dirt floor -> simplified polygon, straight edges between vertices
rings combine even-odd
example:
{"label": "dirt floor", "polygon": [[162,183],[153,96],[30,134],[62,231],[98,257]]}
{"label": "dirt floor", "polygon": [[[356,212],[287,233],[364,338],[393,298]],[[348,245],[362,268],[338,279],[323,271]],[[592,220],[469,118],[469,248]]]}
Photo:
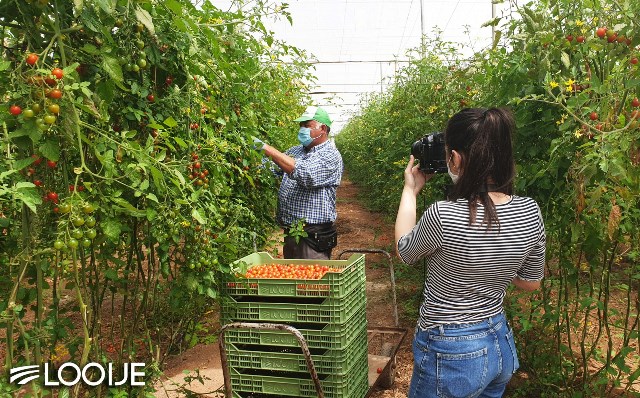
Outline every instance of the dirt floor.
{"label": "dirt floor", "polygon": [[[381,249],[393,256],[393,222],[384,220],[381,215],[368,211],[357,199],[357,187],[348,180],[343,179],[342,184],[338,190],[338,219],[336,223],[339,234],[339,242],[332,254],[332,259],[336,259],[345,249]],[[157,397],[177,397],[186,395],[184,391],[178,391],[178,385],[184,385],[185,370],[193,371],[188,375],[201,376],[204,383],[194,380],[188,388],[202,397],[223,397],[221,393],[215,393],[223,384],[218,343],[206,345],[199,345],[178,356],[170,358],[165,365],[165,373],[167,377],[158,388]],[[395,324],[388,258],[383,254],[366,254],[367,321],[369,327],[395,327]],[[413,322],[407,322],[398,326],[407,330],[407,334],[395,357],[396,361],[395,383],[391,389],[378,389],[370,396],[375,398],[406,397],[412,370],[412,356],[410,347],[413,328]],[[347,259],[350,253],[343,253],[342,259]],[[194,369],[199,369],[199,374],[194,373]]]}

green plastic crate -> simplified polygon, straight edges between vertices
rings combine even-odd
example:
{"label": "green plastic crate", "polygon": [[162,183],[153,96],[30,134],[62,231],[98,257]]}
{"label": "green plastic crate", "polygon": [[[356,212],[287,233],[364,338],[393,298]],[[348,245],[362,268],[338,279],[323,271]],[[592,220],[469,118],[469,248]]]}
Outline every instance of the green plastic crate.
{"label": "green plastic crate", "polygon": [[[366,311],[357,311],[352,318],[344,324],[308,324],[293,325],[304,337],[309,348],[316,349],[341,349],[349,346],[358,335],[358,331],[362,328],[367,328]],[[290,333],[285,331],[246,329],[229,329],[225,331],[225,341],[234,344],[247,344],[269,346],[276,346],[299,347],[300,345],[297,339]],[[231,320],[222,318],[222,324],[226,324],[232,322]]]}
{"label": "green plastic crate", "polygon": [[[366,310],[365,284],[363,284],[344,298],[326,298],[320,303],[310,304],[288,301],[284,298],[277,302],[251,301],[237,301],[233,296],[222,301],[222,309],[221,313],[222,319],[227,319],[233,321],[256,321],[280,323],[288,323],[292,322],[303,323],[329,323],[344,324],[357,312]],[[250,299],[254,296],[248,296],[246,298]]]}
{"label": "green plastic crate", "polygon": [[327,272],[321,279],[283,279],[247,278],[225,283],[222,289],[232,297],[249,295],[254,296],[299,297],[329,297],[338,298],[346,296],[359,286],[365,284],[365,256],[361,254],[353,254],[348,260],[325,260],[283,259],[273,258],[268,252],[257,252],[244,257],[231,264],[237,267],[243,263],[249,266],[257,266],[271,264],[321,265],[341,269],[341,272]]}
{"label": "green plastic crate", "polygon": [[[252,393],[264,394],[281,397],[285,396],[294,397],[317,397],[315,386],[309,374],[302,374],[298,377],[280,375],[274,371],[273,375],[253,374],[245,369],[230,368],[231,385],[234,392],[241,397],[248,397]],[[361,398],[365,396],[368,389],[368,357],[366,351],[356,362],[355,366],[343,375],[332,375],[318,376],[326,398]]]}
{"label": "green plastic crate", "polygon": [[[236,368],[243,368],[298,372],[308,372],[307,364],[304,356],[300,350],[295,350],[301,353],[292,353],[292,347],[275,348],[281,352],[268,351],[261,346],[254,346],[250,351],[225,341],[229,366]],[[367,343],[367,331],[366,325],[357,332],[357,338],[347,347],[343,349],[324,350],[320,353],[312,353],[311,357],[317,373],[336,375],[344,374],[355,366],[357,361],[368,352]]]}

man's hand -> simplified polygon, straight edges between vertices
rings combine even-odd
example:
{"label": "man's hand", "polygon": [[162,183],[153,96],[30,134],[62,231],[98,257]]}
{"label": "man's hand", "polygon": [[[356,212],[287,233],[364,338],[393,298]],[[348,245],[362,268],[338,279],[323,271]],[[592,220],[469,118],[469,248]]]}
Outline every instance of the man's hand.
{"label": "man's hand", "polygon": [[258,150],[256,151],[261,151],[263,150],[265,145],[264,142],[256,137],[253,137],[253,149]]}

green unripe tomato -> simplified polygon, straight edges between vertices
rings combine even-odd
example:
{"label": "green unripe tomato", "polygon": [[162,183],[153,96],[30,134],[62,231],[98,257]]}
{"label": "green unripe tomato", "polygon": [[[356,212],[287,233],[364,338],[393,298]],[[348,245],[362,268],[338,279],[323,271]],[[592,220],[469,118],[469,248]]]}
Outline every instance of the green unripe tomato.
{"label": "green unripe tomato", "polygon": [[143,49],[145,46],[145,42],[143,40],[139,39],[137,40],[136,41],[136,47],[139,49]]}
{"label": "green unripe tomato", "polygon": [[55,123],[56,121],[56,117],[53,115],[45,115],[43,119],[44,123],[51,125]]}
{"label": "green unripe tomato", "polygon": [[94,210],[93,204],[87,203],[83,205],[82,210],[85,214],[89,214],[93,212]]}
{"label": "green unripe tomato", "polygon": [[54,248],[57,250],[61,250],[65,248],[65,243],[61,240],[56,240],[54,243]]}
{"label": "green unripe tomato", "polygon": [[76,239],[72,238],[70,240],[69,238],[68,245],[69,247],[74,250],[78,247],[79,242]]}
{"label": "green unripe tomato", "polygon": [[63,203],[59,205],[59,212],[65,214],[70,212],[71,210],[71,205],[68,203]]}
{"label": "green unripe tomato", "polygon": [[72,220],[71,220],[74,226],[79,227],[83,225],[84,225],[85,221],[84,218],[77,216],[79,217],[73,217]]}
{"label": "green unripe tomato", "polygon": [[140,58],[137,62],[137,66],[142,69],[146,68],[147,64],[147,63],[146,59],[142,58]]}
{"label": "green unripe tomato", "polygon": [[92,216],[89,216],[85,218],[85,225],[88,227],[94,227],[96,223],[96,219]]}
{"label": "green unripe tomato", "polygon": [[81,230],[77,229],[75,229],[71,232],[71,236],[76,239],[78,239],[82,238],[83,234]]}
{"label": "green unripe tomato", "polygon": [[32,109],[25,109],[23,112],[23,117],[28,119],[34,117],[35,113]]}
{"label": "green unripe tomato", "polygon": [[87,229],[84,234],[86,238],[93,240],[96,236],[97,234],[95,229]]}
{"label": "green unripe tomato", "polygon": [[92,242],[90,239],[84,238],[86,239],[83,239],[82,243],[83,247],[87,248],[91,246]]}

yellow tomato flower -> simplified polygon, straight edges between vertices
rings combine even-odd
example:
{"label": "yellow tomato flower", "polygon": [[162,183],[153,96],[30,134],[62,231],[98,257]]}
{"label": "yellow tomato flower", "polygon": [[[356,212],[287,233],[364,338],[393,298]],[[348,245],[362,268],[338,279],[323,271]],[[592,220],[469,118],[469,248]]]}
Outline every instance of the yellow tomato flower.
{"label": "yellow tomato flower", "polygon": [[428,108],[428,112],[432,114],[433,113],[437,110],[437,106],[433,105]]}
{"label": "yellow tomato flower", "polygon": [[549,81],[549,86],[553,89],[559,86],[560,85],[556,82],[555,81],[551,81],[550,83]]}
{"label": "yellow tomato flower", "polygon": [[578,26],[579,27],[584,25],[584,22],[580,20],[577,20],[576,22],[576,26]]}
{"label": "yellow tomato flower", "polygon": [[574,134],[576,138],[580,138],[583,134],[581,130],[577,129],[578,130],[575,130]]}

